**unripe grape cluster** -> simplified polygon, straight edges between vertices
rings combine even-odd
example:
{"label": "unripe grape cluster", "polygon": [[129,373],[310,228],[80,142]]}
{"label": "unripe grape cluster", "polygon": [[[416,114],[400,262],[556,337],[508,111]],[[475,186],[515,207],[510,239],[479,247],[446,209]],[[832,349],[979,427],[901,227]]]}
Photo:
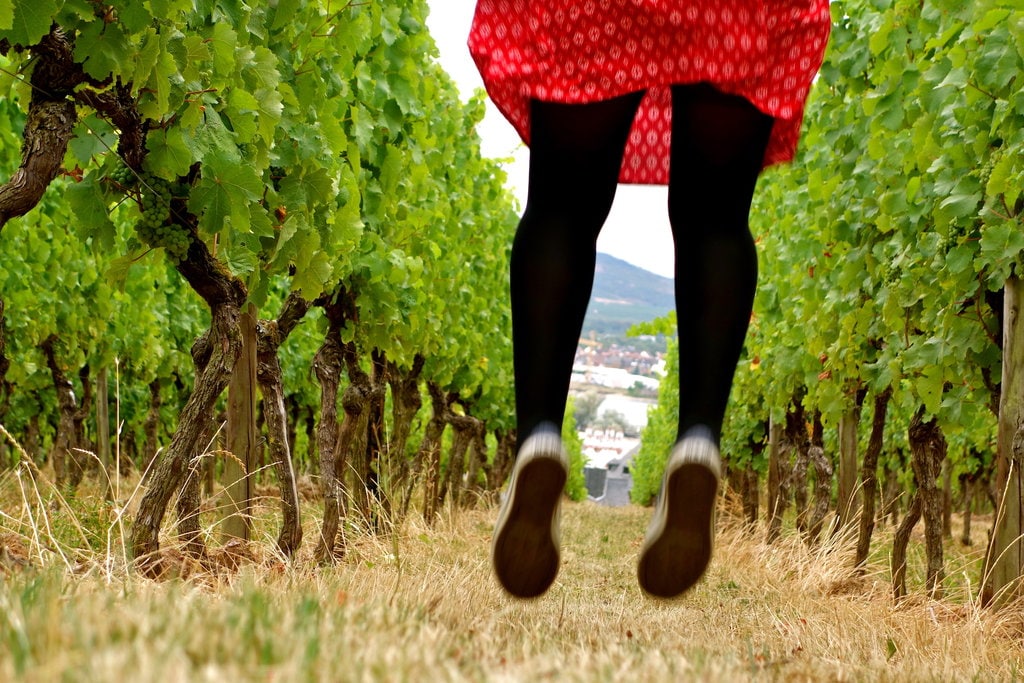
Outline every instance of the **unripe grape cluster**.
{"label": "unripe grape cluster", "polygon": [[891,263],[883,269],[883,280],[886,285],[891,286],[896,286],[899,282],[902,276],[901,268]]}
{"label": "unripe grape cluster", "polygon": [[141,216],[135,227],[139,238],[146,244],[154,248],[163,247],[169,259],[177,265],[186,257],[192,238],[190,232],[176,221],[170,210],[173,197],[172,183],[144,172],[139,178],[140,184],[137,201],[142,212]]}
{"label": "unripe grape cluster", "polygon": [[135,172],[126,165],[122,163],[106,176],[121,189],[129,189],[135,185],[137,178]]}
{"label": "unripe grape cluster", "polygon": [[944,237],[940,245],[940,249],[944,252],[948,252],[959,245],[965,240],[969,238],[969,231],[967,227],[955,222],[948,227],[947,233]]}
{"label": "unripe grape cluster", "polygon": [[116,168],[107,174],[109,181],[126,194],[134,199],[139,208],[141,215],[135,226],[136,233],[143,243],[153,248],[164,248],[168,258],[176,265],[186,258],[192,239],[190,231],[179,223],[172,210],[172,200],[187,196],[188,186],[177,183],[173,184],[148,172],[137,172],[121,162]]}

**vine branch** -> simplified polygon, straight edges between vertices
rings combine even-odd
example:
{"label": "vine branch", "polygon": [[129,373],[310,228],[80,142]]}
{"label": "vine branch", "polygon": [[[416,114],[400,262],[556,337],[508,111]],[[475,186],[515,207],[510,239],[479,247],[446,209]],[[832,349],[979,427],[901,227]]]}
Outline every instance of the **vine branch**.
{"label": "vine branch", "polygon": [[[0,187],[0,229],[11,219],[27,214],[38,204],[49,185],[61,171],[63,159],[77,120],[75,104],[69,97],[77,86],[89,80],[73,56],[73,40],[62,30],[54,24],[49,33],[36,45],[30,48],[33,55],[33,70],[29,81],[32,91],[23,137],[21,165],[8,182]],[[3,53],[11,48],[6,44]]]}

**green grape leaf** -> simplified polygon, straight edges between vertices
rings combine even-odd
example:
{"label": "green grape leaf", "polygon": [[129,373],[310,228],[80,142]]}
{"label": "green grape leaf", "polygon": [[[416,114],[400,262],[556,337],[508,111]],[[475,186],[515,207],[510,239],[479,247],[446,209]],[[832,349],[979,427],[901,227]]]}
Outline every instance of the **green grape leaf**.
{"label": "green grape leaf", "polygon": [[192,153],[188,146],[181,128],[176,126],[150,132],[147,141],[147,145],[149,152],[147,159],[147,167],[156,175],[167,180],[173,180],[188,173],[193,161]]}
{"label": "green grape leaf", "polygon": [[145,90],[140,92],[138,106],[140,114],[147,118],[158,121],[162,119],[168,113],[169,109],[171,86],[178,72],[176,62],[168,50],[167,38],[161,37],[162,49],[150,74],[149,80],[145,83]]}
{"label": "green grape leaf", "polygon": [[383,161],[380,172],[380,182],[384,193],[388,196],[393,197],[399,183],[403,169],[404,160],[401,150],[393,146],[389,146],[385,148]]}
{"label": "green grape leaf", "polygon": [[212,35],[209,41],[214,69],[216,73],[221,74],[233,73],[236,67],[235,53],[238,42],[238,36],[233,28],[225,22],[218,22],[213,27]]}
{"label": "green grape leaf", "polygon": [[228,249],[224,250],[223,257],[229,269],[236,274],[243,274],[250,273],[257,268],[258,260],[256,255],[260,247],[258,240],[253,234],[240,234],[237,230],[232,232],[233,242]]}
{"label": "green grape leaf", "polygon": [[150,12],[146,3],[140,2],[123,2],[117,8],[117,19],[124,27],[129,34],[139,33],[152,31],[151,25],[153,21],[154,17]]}
{"label": "green grape leaf", "polygon": [[13,27],[14,17],[14,7],[13,0],[0,0],[0,31],[7,31]]}
{"label": "green grape leaf", "polygon": [[252,90],[257,91],[261,90],[272,91],[276,90],[282,76],[277,69],[278,61],[274,53],[264,46],[258,46],[247,55],[247,59],[243,61],[245,65],[242,71],[244,79],[250,86]]}
{"label": "green grape leaf", "polygon": [[141,253],[130,253],[111,260],[104,275],[108,284],[120,291],[125,291],[128,274],[132,266],[138,263]]}
{"label": "green grape leaf", "polygon": [[204,160],[201,180],[191,192],[189,203],[190,210],[202,217],[201,225],[207,233],[212,234],[220,231],[224,226],[225,220],[230,220],[232,229],[242,232],[250,232],[249,203],[259,200],[263,186],[261,178],[251,166],[239,163],[234,158],[218,154],[213,154]]}
{"label": "green grape leaf", "polygon": [[[94,156],[102,156],[108,153],[116,146],[117,134],[106,121],[91,113],[77,122],[74,135],[69,142],[69,149],[81,167],[87,167],[91,162]],[[74,164],[65,164],[70,167]]]}
{"label": "green grape leaf", "polygon": [[315,206],[325,204],[337,195],[337,189],[335,184],[324,169],[318,169],[309,173],[297,172],[290,174],[281,181],[281,195],[291,203],[300,206]]}
{"label": "green grape leaf", "polygon": [[194,159],[201,160],[208,156],[224,159],[236,165],[240,165],[242,161],[234,134],[226,125],[218,113],[207,108],[201,115],[201,123],[193,129],[186,130],[183,135],[184,142],[191,151]]}
{"label": "green grape leaf", "polygon": [[293,290],[302,292],[305,297],[314,298],[322,292],[325,284],[332,277],[333,269],[331,258],[324,251],[318,251],[307,257],[301,266],[297,268],[292,284]]}
{"label": "green grape leaf", "polygon": [[923,403],[926,411],[933,415],[938,413],[941,407],[944,382],[943,368],[939,363],[926,365],[921,373],[914,381],[915,388]]}
{"label": "green grape leaf", "polygon": [[227,95],[228,107],[225,112],[231,123],[231,127],[240,142],[251,142],[256,136],[258,131],[257,118],[261,104],[252,93],[240,88],[232,88]]}
{"label": "green grape leaf", "polygon": [[279,0],[273,10],[273,19],[270,28],[271,31],[276,31],[286,26],[289,22],[293,21],[296,13],[300,5],[300,0]]}
{"label": "green grape leaf", "polygon": [[953,194],[940,202],[935,212],[937,222],[944,225],[958,218],[965,219],[972,218],[977,215],[978,207],[981,200],[980,192],[970,194]]}
{"label": "green grape leaf", "polygon": [[1007,9],[991,9],[978,21],[973,24],[971,28],[978,33],[984,33],[1004,23],[1011,14],[1011,10]]}
{"label": "green grape leaf", "polygon": [[262,138],[270,143],[273,139],[284,108],[282,96],[276,87],[272,89],[264,88],[257,90],[255,94],[258,102],[260,116],[258,120],[259,131]]}
{"label": "green grape leaf", "polygon": [[972,264],[974,257],[974,250],[966,245],[957,245],[948,251],[945,258],[945,266],[949,273],[953,275],[969,272],[973,272]]}
{"label": "green grape leaf", "polygon": [[74,218],[74,227],[82,240],[92,238],[95,247],[106,253],[114,252],[116,229],[108,214],[106,203],[101,189],[96,181],[96,174],[94,173],[83,181],[69,184],[64,194]]}
{"label": "green grape leaf", "polygon": [[106,79],[112,74],[122,74],[122,62],[129,54],[125,36],[119,24],[94,21],[84,25],[79,31],[75,41],[75,56],[87,74],[98,80]]}
{"label": "green grape leaf", "polygon": [[[161,53],[161,40],[155,29],[147,28],[144,32],[138,48],[131,59],[135,66],[131,76],[131,81],[135,83],[144,83],[148,82],[160,59]],[[132,4],[141,6],[143,3],[133,3]]]}
{"label": "green grape leaf", "polygon": [[11,20],[10,29],[5,35],[12,44],[27,47],[34,45],[45,35],[49,32],[52,23],[58,9],[56,0],[14,0],[13,7],[13,16]]}
{"label": "green grape leaf", "polygon": [[1011,181],[1016,169],[1018,176],[1020,171],[1016,168],[1019,162],[1019,155],[1009,154],[1002,154],[995,163],[990,174],[986,188],[986,195],[993,197],[1003,194],[1007,195],[1007,204],[1011,205],[1015,204],[1017,196],[1019,196],[1021,183],[1019,176],[1016,183]]}
{"label": "green grape leaf", "polygon": [[981,235],[980,244],[980,259],[994,270],[1004,279],[1009,276],[1010,268],[1024,249],[1024,235],[1018,223],[1008,220],[986,225]]}

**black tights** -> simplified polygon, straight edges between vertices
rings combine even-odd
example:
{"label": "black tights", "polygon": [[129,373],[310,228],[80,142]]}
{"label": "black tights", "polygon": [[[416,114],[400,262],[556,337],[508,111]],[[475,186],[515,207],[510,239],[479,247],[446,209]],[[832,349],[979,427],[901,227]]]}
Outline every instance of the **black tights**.
{"label": "black tights", "polygon": [[[705,84],[673,87],[672,143],[668,209],[675,245],[676,267],[675,287],[680,346],[680,391],[679,436],[694,425],[706,425],[718,438],[734,373],[748,325],[757,278],[757,258],[747,216],[773,120],[742,98],[723,94]],[[542,421],[561,426],[574,357],[594,278],[597,238],[612,205],[625,144],[643,92],[585,106],[533,102],[528,203],[516,233],[511,258],[511,292],[517,421],[520,443]]]}

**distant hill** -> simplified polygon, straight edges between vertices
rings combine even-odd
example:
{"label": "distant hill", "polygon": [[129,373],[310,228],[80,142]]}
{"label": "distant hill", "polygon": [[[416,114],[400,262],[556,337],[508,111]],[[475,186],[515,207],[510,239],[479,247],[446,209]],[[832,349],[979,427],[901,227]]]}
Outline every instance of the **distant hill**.
{"label": "distant hill", "polygon": [[674,308],[674,297],[673,280],[650,272],[604,253],[598,253],[594,287],[583,329],[584,338],[592,332],[600,334],[622,334],[633,324],[651,320],[665,315]]}

